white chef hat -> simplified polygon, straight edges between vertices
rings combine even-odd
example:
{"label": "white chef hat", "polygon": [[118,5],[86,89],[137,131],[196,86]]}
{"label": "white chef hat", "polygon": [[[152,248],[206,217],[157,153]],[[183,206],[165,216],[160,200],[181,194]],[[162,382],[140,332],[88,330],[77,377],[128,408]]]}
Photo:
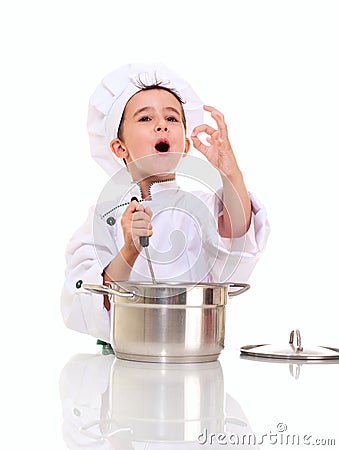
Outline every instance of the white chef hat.
{"label": "white chef hat", "polygon": [[89,138],[91,154],[98,164],[107,172],[109,176],[113,176],[123,165],[122,161],[114,155],[109,146],[111,140],[116,137],[125,106],[129,99],[136,93],[141,90],[140,82],[146,85],[157,84],[174,90],[182,98],[187,126],[187,135],[190,135],[194,127],[201,124],[203,119],[203,103],[188,83],[183,78],[161,63],[137,63],[123,66],[107,75],[97,87],[90,99],[89,104],[87,127]]}

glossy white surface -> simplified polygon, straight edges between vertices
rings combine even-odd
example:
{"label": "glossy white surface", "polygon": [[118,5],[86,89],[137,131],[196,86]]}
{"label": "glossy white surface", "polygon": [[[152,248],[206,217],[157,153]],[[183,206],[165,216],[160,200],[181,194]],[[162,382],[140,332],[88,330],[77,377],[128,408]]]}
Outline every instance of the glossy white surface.
{"label": "glossy white surface", "polygon": [[219,448],[226,445],[236,448],[262,448],[289,448],[327,443],[327,447],[339,445],[336,408],[339,398],[336,388],[336,380],[339,374],[339,364],[291,364],[287,362],[268,362],[240,358],[237,352],[225,351],[219,361],[211,363],[180,365],[129,362],[117,359],[112,355],[89,354],[75,355],[63,367],[60,378],[60,398],[63,416],[63,439],[69,448],[141,449],[198,448]]}
{"label": "glossy white surface", "polygon": [[[301,441],[306,434],[311,439],[334,439],[339,446],[338,414],[339,394],[338,390],[339,364],[291,364],[283,362],[243,359],[237,349],[230,346],[221,353],[220,361],[187,366],[135,363],[117,360],[111,355],[103,356],[93,340],[86,343],[86,336],[70,339],[68,345],[40,339],[26,339],[25,344],[8,343],[7,350],[12,362],[2,373],[2,424],[6,432],[3,439],[8,450],[28,446],[41,450],[51,445],[59,449],[123,449],[214,448],[194,442],[205,429],[208,437],[216,445],[214,434],[230,432],[233,440],[242,432],[259,440],[267,434],[261,449],[284,448],[305,448],[271,443],[267,439],[288,439],[287,435],[298,435]],[[277,432],[278,427],[287,426],[287,431]],[[107,436],[124,427],[124,432]],[[96,439],[99,433],[107,437],[101,440]],[[85,428],[86,434],[80,431],[81,426]],[[101,421],[101,430],[96,424]]]}

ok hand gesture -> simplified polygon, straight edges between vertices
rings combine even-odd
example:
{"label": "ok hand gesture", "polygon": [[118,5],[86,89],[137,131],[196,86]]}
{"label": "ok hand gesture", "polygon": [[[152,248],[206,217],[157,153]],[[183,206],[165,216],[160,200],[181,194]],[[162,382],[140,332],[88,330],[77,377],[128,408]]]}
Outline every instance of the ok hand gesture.
{"label": "ok hand gesture", "polygon": [[[204,155],[210,163],[220,170],[221,174],[227,177],[237,176],[239,173],[239,169],[229,140],[227,127],[222,113],[213,107],[204,105],[204,110],[210,112],[212,117],[216,123],[216,129],[209,125],[205,124],[200,125],[194,128],[191,137],[194,147]],[[203,143],[197,135],[204,132],[208,135],[206,139],[208,145]]]}

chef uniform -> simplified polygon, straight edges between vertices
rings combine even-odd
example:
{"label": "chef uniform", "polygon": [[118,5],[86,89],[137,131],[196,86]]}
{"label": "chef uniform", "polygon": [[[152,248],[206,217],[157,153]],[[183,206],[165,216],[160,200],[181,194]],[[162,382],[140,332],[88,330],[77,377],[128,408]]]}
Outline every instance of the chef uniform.
{"label": "chef uniform", "polygon": [[[124,243],[121,221],[121,217],[133,197],[152,210],[153,235],[149,240],[149,250],[155,275],[157,281],[201,282],[246,282],[265,246],[269,231],[265,208],[255,196],[251,194],[252,215],[250,228],[244,236],[232,239],[220,237],[218,233],[218,219],[223,210],[222,190],[219,173],[210,164],[192,151],[183,159],[176,171],[176,175],[150,185],[148,199],[142,199],[140,185],[131,179],[128,171],[114,155],[108,144],[116,136],[124,108],[130,97],[140,90],[137,80],[150,84],[161,81],[169,88],[175,88],[182,98],[187,124],[187,135],[196,126],[202,123],[202,103],[188,84],[180,77],[161,64],[138,64],[125,66],[104,78],[91,98],[89,107],[88,126],[92,156],[104,168],[111,178],[103,190],[95,206],[90,209],[87,220],[73,236],[66,249],[66,279],[63,290],[61,303],[63,318],[68,327],[108,342],[110,334],[110,316],[103,304],[103,295],[91,293],[81,287],[81,282],[102,284],[104,270],[119,252]],[[151,281],[146,256],[142,251],[132,269],[129,281]],[[201,190],[184,190],[180,185],[193,178],[201,182]]]}

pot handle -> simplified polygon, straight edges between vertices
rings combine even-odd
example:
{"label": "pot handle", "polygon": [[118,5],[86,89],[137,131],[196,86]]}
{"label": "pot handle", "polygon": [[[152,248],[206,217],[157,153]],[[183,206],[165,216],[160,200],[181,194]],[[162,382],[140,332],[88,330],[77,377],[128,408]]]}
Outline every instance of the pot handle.
{"label": "pot handle", "polygon": [[[108,286],[102,285],[93,284],[81,283],[80,287],[81,287],[93,293],[99,294],[110,295],[117,295],[121,297],[127,297],[132,298],[134,297],[134,293],[130,292],[121,292],[114,289]],[[78,286],[78,285],[79,281],[77,284],[77,288]]]}
{"label": "pot handle", "polygon": [[101,425],[101,426],[107,424],[108,426],[112,425],[113,422],[110,420],[95,420],[93,421],[88,423],[80,427],[79,432],[80,430],[80,433],[94,440],[99,440],[108,439],[119,433],[124,432],[128,432],[132,434],[133,430],[130,428],[117,428],[117,429],[106,434],[98,434],[95,432],[90,431],[90,429]]}
{"label": "pot handle", "polygon": [[229,297],[233,297],[241,294],[245,292],[249,289],[250,289],[250,285],[245,283],[230,283],[229,282],[228,287],[233,288],[239,288],[238,290],[234,291],[228,292]]}

